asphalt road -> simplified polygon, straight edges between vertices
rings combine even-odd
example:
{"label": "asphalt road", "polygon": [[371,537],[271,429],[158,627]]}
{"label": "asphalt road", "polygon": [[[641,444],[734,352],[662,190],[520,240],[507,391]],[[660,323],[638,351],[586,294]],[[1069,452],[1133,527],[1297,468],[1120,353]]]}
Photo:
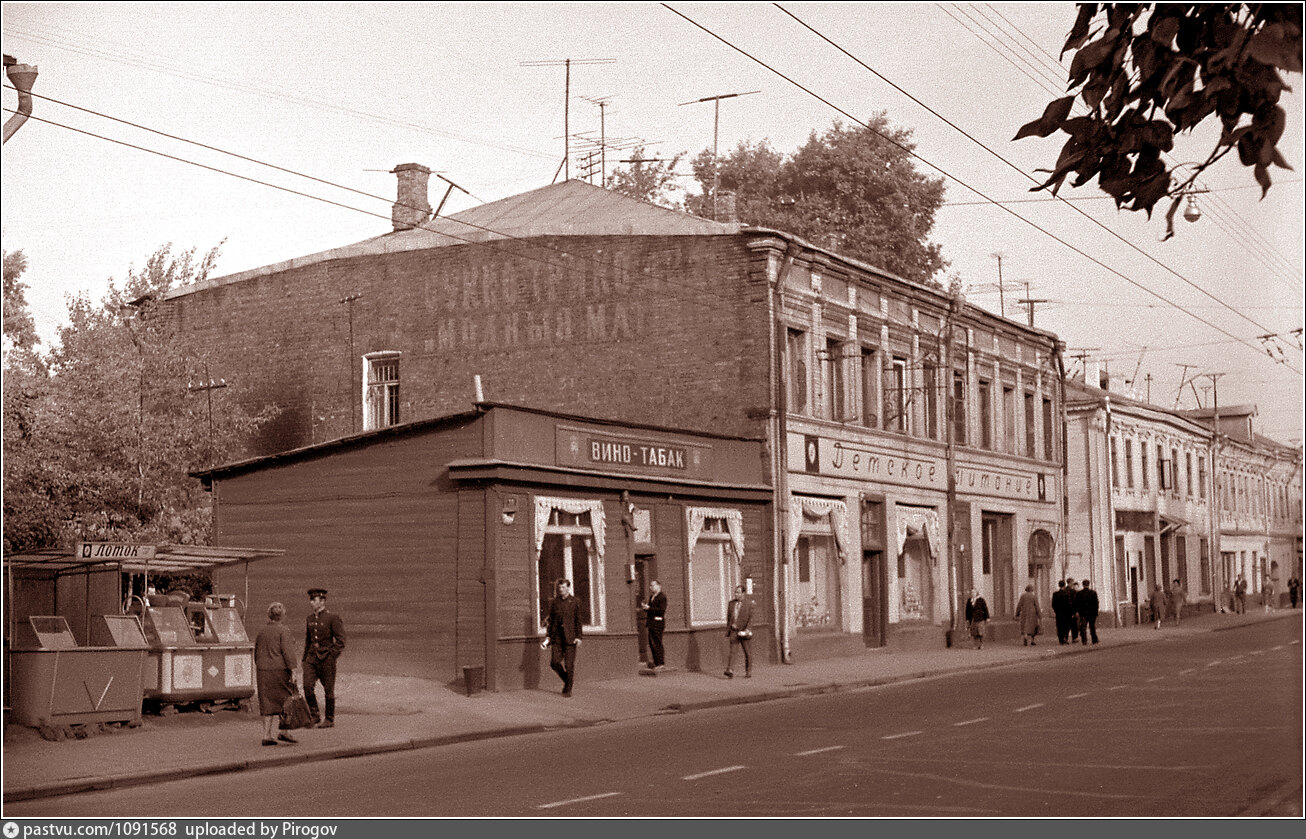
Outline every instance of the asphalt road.
{"label": "asphalt road", "polygon": [[15,804],[5,810],[9,816],[689,816],[1181,816],[1302,815],[1302,624],[1277,621],[1241,628],[879,688],[770,702],[580,729],[219,776]]}

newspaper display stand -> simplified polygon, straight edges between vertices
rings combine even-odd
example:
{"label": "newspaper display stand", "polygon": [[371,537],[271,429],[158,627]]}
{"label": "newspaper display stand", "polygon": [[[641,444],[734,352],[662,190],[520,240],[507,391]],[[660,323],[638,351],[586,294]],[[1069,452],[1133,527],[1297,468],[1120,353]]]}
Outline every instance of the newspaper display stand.
{"label": "newspaper display stand", "polygon": [[164,714],[174,713],[179,705],[197,703],[205,710],[212,710],[231,702],[246,704],[255,692],[252,642],[245,631],[235,595],[208,596],[203,603],[168,604],[156,595],[147,600],[161,600],[159,605],[136,598],[128,609],[140,611],[149,648],[144,671],[144,699]]}
{"label": "newspaper display stand", "polygon": [[[204,710],[248,702],[255,692],[253,645],[243,626],[242,603],[235,594],[210,595],[202,602],[191,602],[188,596],[137,595],[131,591],[150,591],[152,576],[244,566],[247,597],[249,561],[285,555],[281,549],[100,543],[79,543],[75,548],[5,556],[5,707],[15,721],[57,733],[85,723],[122,722],[138,725],[143,704],[171,713],[178,705],[196,703]],[[131,676],[118,672],[123,665],[133,668]]]}
{"label": "newspaper display stand", "polygon": [[64,616],[30,616],[15,639],[10,654],[12,713],[16,722],[38,729],[47,740],[86,736],[93,725],[140,725],[143,693],[142,667],[146,654],[146,642],[138,621],[133,616],[101,615],[93,623],[92,645],[79,646]]}

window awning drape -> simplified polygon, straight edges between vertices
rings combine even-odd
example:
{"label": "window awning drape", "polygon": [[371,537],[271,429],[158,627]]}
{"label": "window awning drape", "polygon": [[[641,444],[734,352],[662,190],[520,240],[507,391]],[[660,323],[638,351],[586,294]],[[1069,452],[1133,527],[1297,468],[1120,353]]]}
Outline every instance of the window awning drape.
{"label": "window awning drape", "polygon": [[847,510],[845,502],[841,500],[815,498],[806,496],[792,495],[789,510],[789,528],[787,550],[787,556],[793,557],[802,527],[804,513],[818,518],[829,516],[839,558],[841,563],[846,562],[848,541],[846,536]]}
{"label": "window awning drape", "polygon": [[594,539],[595,549],[600,559],[605,555],[605,522],[603,504],[601,500],[576,499],[536,496],[534,500],[535,552],[537,556],[541,552],[546,529],[551,512],[555,509],[575,515],[590,513],[591,528]]}
{"label": "window awning drape", "polygon": [[897,554],[901,556],[908,535],[925,534],[928,544],[932,563],[937,563],[939,553],[943,546],[940,536],[938,516],[937,510],[932,509],[895,506],[896,522],[896,540]]}
{"label": "window awning drape", "polygon": [[744,542],[742,528],[742,513],[738,510],[726,508],[688,507],[686,511],[688,534],[688,555],[692,560],[694,549],[706,521],[713,518],[724,520],[737,561],[742,561],[744,556]]}

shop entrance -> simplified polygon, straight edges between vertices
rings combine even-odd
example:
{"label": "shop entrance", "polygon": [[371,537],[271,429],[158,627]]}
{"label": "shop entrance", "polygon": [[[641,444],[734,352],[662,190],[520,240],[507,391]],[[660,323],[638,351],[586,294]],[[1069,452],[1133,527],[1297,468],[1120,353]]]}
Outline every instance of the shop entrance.
{"label": "shop entrance", "polygon": [[656,558],[652,555],[637,555],[635,559],[635,577],[634,586],[636,625],[638,639],[639,659],[640,663],[648,663],[650,659],[646,627],[646,612],[639,606],[647,601],[651,593],[649,586],[650,582],[657,579]]}
{"label": "shop entrance", "polygon": [[863,500],[861,512],[861,529],[863,553],[862,570],[862,600],[863,640],[867,647],[882,647],[885,643],[887,632],[888,606],[886,550],[886,536],[885,505],[882,500]]}
{"label": "shop entrance", "polygon": [[1010,618],[1014,616],[1014,592],[1013,569],[1014,558],[1013,541],[1013,515],[982,512],[982,573],[992,574],[993,594],[992,614],[996,617]]}

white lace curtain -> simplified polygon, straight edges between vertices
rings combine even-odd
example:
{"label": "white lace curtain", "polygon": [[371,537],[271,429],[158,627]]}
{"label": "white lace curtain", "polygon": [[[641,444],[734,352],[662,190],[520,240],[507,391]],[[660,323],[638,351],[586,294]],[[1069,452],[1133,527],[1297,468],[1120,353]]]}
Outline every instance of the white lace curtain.
{"label": "white lace curtain", "polygon": [[601,560],[605,552],[605,536],[606,528],[602,500],[592,500],[536,496],[534,500],[535,522],[535,552],[538,557],[541,551],[547,525],[552,511],[556,509],[575,515],[590,513],[590,523],[598,556]]}
{"label": "white lace curtain", "polygon": [[927,539],[932,563],[936,563],[943,546],[940,536],[938,513],[933,509],[896,506],[896,540],[897,554],[901,556],[907,536],[924,533]]}
{"label": "white lace curtain", "polygon": [[847,521],[847,506],[842,500],[824,499],[792,495],[789,511],[789,528],[787,550],[787,556],[793,557],[802,527],[804,514],[819,517],[829,516],[838,554],[841,563],[846,561],[847,547],[846,527]]}
{"label": "white lace curtain", "polygon": [[742,562],[744,554],[744,542],[742,528],[742,514],[739,510],[724,508],[688,507],[686,511],[688,534],[688,543],[689,555],[692,559],[695,546],[706,520],[711,519],[721,519],[725,521],[731,543],[738,561]]}

